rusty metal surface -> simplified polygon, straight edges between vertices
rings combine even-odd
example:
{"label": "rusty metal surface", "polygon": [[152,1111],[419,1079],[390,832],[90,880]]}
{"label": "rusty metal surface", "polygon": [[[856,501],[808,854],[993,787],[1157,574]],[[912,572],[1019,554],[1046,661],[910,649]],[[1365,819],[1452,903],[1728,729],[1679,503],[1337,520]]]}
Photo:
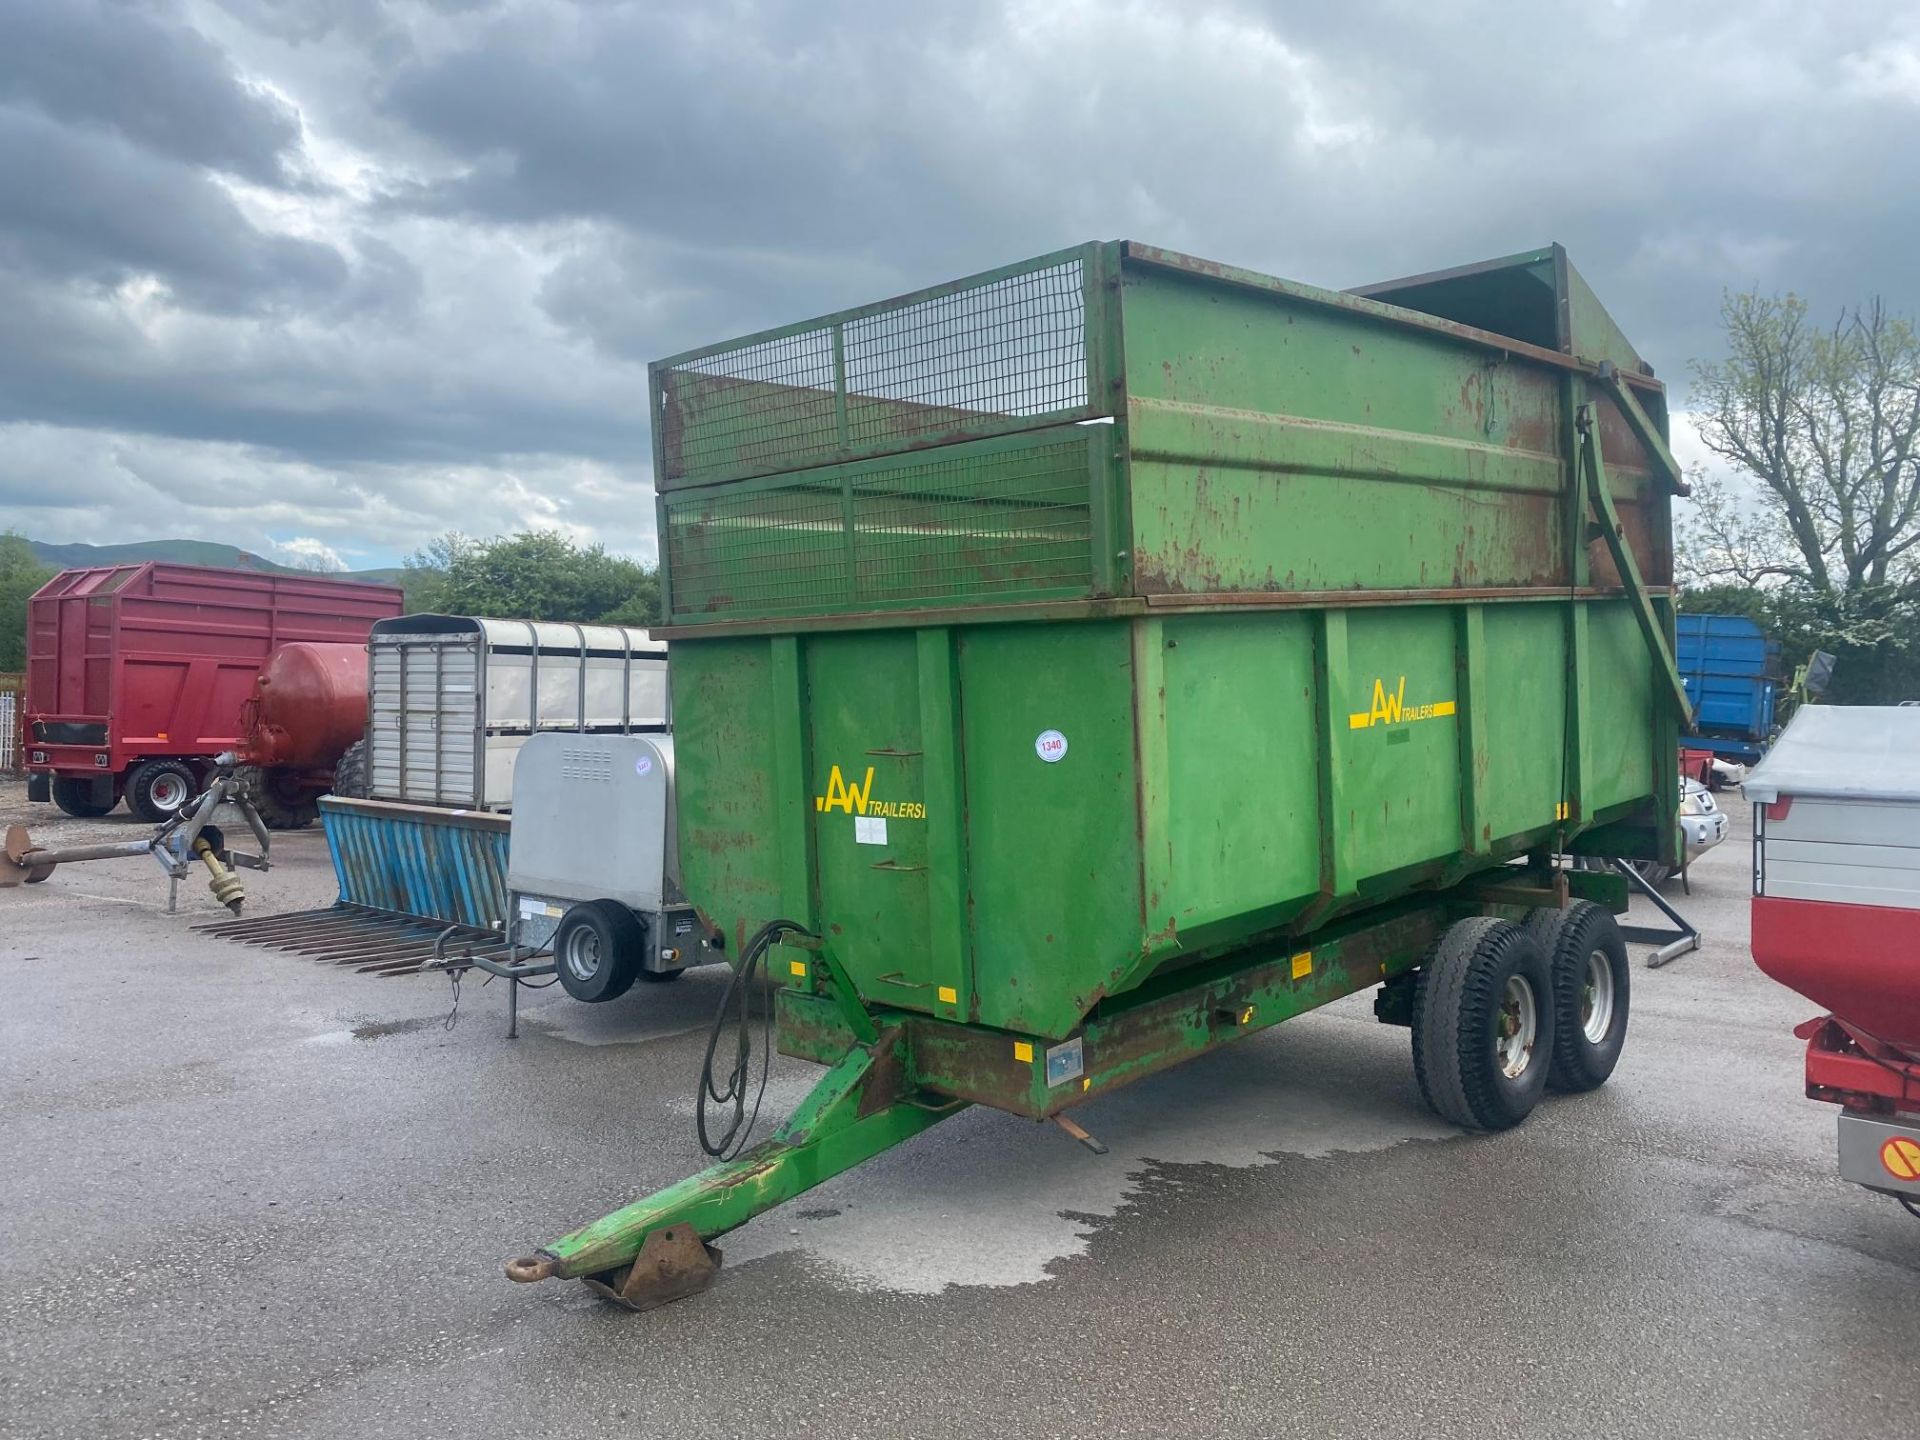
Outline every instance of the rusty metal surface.
{"label": "rusty metal surface", "polygon": [[[1445,335],[1482,348],[1520,356],[1568,370],[1587,370],[1592,368],[1572,356],[1474,326],[1371,299],[1361,292],[1333,292],[1137,242],[1121,242],[1126,261],[1197,275],[1235,285],[1276,294],[1403,327]],[[1665,386],[1652,375],[1623,370],[1623,379],[1637,387],[1658,394]]]}
{"label": "rusty metal surface", "polygon": [[724,1253],[717,1247],[705,1243],[691,1223],[681,1223],[658,1229],[647,1236],[636,1259],[628,1266],[582,1278],[590,1289],[632,1311],[647,1311],[707,1289],[720,1269]]}
{"label": "rusty metal surface", "polygon": [[414,975],[434,959],[436,944],[444,935],[446,946],[492,958],[504,958],[509,947],[497,932],[341,903],[326,908],[246,919],[218,921],[194,926],[195,931],[216,937],[371,974]]}

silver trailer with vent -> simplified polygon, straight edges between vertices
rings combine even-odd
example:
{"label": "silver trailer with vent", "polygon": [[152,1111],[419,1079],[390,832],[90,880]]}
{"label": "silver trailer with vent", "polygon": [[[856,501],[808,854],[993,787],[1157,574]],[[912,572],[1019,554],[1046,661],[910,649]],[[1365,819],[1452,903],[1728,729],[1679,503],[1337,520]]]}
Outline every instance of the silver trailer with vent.
{"label": "silver trailer with vent", "polygon": [[510,942],[517,950],[550,951],[561,982],[575,998],[592,1003],[617,998],[637,980],[671,981],[690,965],[723,958],[719,950],[709,946],[692,907],[680,890],[673,797],[674,749],[671,735],[546,734],[532,737],[521,751],[515,777],[509,874]]}
{"label": "silver trailer with vent", "polygon": [[588,1004],[614,1000],[640,981],[669,982],[693,965],[725,960],[724,941],[706,931],[680,888],[674,805],[674,743],[671,735],[546,732],[529,737],[519,752],[514,778],[504,951],[472,945],[437,952],[428,967],[460,975],[473,968],[508,981],[508,1035],[516,1036],[519,985],[555,975],[570,995]]}
{"label": "silver trailer with vent", "polygon": [[502,812],[511,808],[516,757],[531,736],[549,731],[600,734],[664,733],[670,729],[666,645],[641,628],[420,614],[377,622],[369,638],[369,719],[366,738],[367,795],[381,801]]}

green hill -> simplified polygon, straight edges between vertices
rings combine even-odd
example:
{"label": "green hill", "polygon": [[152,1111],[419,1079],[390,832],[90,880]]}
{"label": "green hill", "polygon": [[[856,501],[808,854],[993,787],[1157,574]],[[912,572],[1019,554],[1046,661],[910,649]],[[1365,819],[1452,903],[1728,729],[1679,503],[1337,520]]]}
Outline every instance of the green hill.
{"label": "green hill", "polygon": [[[59,569],[141,563],[152,561],[201,565],[284,574],[304,573],[295,568],[227,544],[179,539],[171,539],[104,545],[80,543],[56,544],[35,540],[28,541],[41,563]],[[387,567],[369,570],[341,572],[335,577],[381,583],[398,583],[400,567]]]}

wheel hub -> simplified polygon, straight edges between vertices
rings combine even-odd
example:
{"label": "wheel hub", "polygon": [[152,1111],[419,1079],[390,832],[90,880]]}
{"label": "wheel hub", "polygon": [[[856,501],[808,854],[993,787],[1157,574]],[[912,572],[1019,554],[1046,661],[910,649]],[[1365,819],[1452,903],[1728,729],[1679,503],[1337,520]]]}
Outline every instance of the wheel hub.
{"label": "wheel hub", "polygon": [[1503,1073],[1510,1079],[1518,1079],[1530,1065],[1538,1030],[1537,1004],[1532,985],[1524,976],[1514,975],[1507,979],[1495,1027],[1494,1048]]}
{"label": "wheel hub", "polygon": [[590,981],[600,968],[601,955],[598,937],[589,929],[582,928],[575,931],[568,938],[563,959],[570,973],[581,982]]}
{"label": "wheel hub", "polygon": [[1589,954],[1583,987],[1580,1017],[1584,1036],[1589,1043],[1600,1044],[1610,1031],[1614,1007],[1614,983],[1611,965],[1604,951],[1596,949]]}

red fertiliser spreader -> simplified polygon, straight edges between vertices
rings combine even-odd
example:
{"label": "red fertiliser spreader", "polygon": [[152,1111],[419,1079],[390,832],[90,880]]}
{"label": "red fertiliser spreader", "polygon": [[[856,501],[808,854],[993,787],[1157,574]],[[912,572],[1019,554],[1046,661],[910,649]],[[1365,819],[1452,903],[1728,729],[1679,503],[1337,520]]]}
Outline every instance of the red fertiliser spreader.
{"label": "red fertiliser spreader", "polygon": [[1840,1105],[1838,1152],[1842,1177],[1891,1196],[1920,1217],[1920,707],[1837,707],[1804,705],[1743,786],[1755,815],[1752,951],[1761,970],[1830,1012],[1796,1028],[1806,1042],[1806,1089],[1811,1098]]}

